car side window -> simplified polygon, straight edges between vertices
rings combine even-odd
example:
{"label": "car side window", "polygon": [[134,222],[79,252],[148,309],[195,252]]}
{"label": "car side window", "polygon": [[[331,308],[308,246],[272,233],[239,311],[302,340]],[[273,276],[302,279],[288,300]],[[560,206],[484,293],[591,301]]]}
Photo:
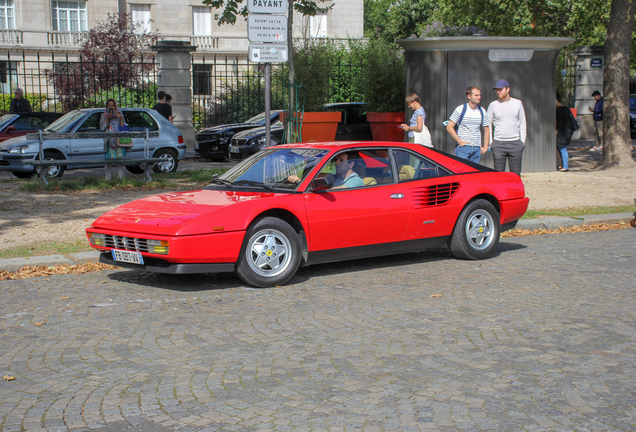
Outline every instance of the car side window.
{"label": "car side window", "polygon": [[32,117],[22,116],[10,125],[14,126],[16,131],[24,131],[33,130],[32,124],[30,120],[31,120]]}
{"label": "car side window", "polygon": [[50,121],[48,117],[31,117],[32,123],[32,130],[40,130],[46,128],[50,123]]}
{"label": "car side window", "polygon": [[448,170],[427,159],[422,156],[403,150],[393,150],[393,154],[396,162],[400,182],[442,176],[451,174]]}
{"label": "car side window", "polygon": [[354,106],[352,110],[353,111],[352,120],[353,123],[358,124],[364,123],[367,121],[366,118],[366,111],[363,106]]}
{"label": "car side window", "polygon": [[[388,155],[388,149],[351,149],[337,154],[321,169],[316,178],[326,178],[333,188],[351,187],[370,187],[389,183],[393,183],[393,176],[390,161]],[[336,167],[339,157],[342,153],[347,153],[347,161],[354,161],[355,163],[352,169],[353,173],[344,178],[338,171]],[[355,176],[362,180],[353,180],[349,178]]]}
{"label": "car side window", "polygon": [[147,128],[151,131],[157,131],[159,128],[157,123],[151,115],[145,112],[137,111],[127,111],[123,112],[125,120],[131,131],[145,131]]}
{"label": "car side window", "polygon": [[100,131],[100,118],[103,112],[95,112],[90,115],[81,125],[77,132],[87,132]]}

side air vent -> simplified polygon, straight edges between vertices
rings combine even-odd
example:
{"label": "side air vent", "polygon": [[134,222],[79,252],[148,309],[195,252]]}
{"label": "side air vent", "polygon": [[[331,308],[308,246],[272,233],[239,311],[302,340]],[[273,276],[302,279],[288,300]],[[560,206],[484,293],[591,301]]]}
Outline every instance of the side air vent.
{"label": "side air vent", "polygon": [[448,183],[417,188],[412,189],[413,193],[413,198],[415,207],[426,207],[444,205],[449,201],[459,188],[460,184],[458,181],[453,183]]}

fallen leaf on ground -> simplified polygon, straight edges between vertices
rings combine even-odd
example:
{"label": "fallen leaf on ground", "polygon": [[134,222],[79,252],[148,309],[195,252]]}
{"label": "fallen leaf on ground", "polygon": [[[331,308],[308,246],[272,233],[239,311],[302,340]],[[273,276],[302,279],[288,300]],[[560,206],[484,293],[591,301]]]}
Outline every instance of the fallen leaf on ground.
{"label": "fallen leaf on ground", "polygon": [[70,299],[70,296],[67,296],[65,297],[60,298],[63,300]]}
{"label": "fallen leaf on ground", "polygon": [[34,325],[38,327],[40,327],[45,324],[47,323],[45,322],[35,322]]}
{"label": "fallen leaf on ground", "polygon": [[11,381],[16,379],[16,378],[12,376],[4,375],[3,378],[5,381]]}
{"label": "fallen leaf on ground", "polygon": [[431,297],[435,298],[439,298],[444,297],[440,294],[432,294]]}

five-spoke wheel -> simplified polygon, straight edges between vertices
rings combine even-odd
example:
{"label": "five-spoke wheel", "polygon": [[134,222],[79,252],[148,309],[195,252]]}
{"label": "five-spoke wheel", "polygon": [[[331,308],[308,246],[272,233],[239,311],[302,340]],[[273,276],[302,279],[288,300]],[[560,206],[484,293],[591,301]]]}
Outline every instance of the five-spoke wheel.
{"label": "five-spoke wheel", "polygon": [[491,203],[483,199],[479,199],[469,203],[464,209],[457,221],[452,235],[448,243],[451,252],[458,258],[471,259],[485,259],[492,255],[498,245],[500,234],[500,228],[499,215],[497,211]]}
{"label": "five-spoke wheel", "polygon": [[296,272],[300,263],[300,244],[297,232],[286,222],[280,219],[271,217],[265,217],[252,225],[248,230],[236,271],[239,277],[248,284],[260,287],[268,287],[283,284],[289,280]]}

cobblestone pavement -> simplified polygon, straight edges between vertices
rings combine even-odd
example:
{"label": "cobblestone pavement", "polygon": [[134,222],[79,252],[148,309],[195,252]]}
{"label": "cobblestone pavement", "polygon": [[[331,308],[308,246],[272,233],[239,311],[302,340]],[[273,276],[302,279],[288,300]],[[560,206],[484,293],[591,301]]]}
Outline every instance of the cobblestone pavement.
{"label": "cobblestone pavement", "polygon": [[23,430],[171,431],[260,430],[443,430],[526,430],[575,431],[636,429],[636,237],[634,230],[505,238],[495,258],[479,262],[454,260],[445,252],[405,255],[303,268],[289,286],[270,289],[249,289],[232,275],[160,276],[127,270],[0,282],[0,375],[16,376],[15,381],[0,381],[0,429],[4,432]]}

